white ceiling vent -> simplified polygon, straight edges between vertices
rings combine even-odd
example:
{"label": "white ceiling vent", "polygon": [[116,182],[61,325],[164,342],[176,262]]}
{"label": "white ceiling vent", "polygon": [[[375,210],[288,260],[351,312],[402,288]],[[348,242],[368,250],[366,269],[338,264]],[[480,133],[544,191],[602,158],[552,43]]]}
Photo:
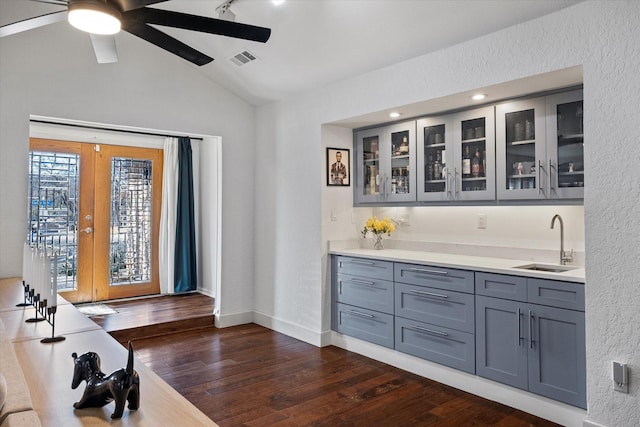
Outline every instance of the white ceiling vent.
{"label": "white ceiling vent", "polygon": [[239,53],[235,55],[230,58],[231,62],[232,62],[238,66],[242,66],[259,58],[257,58],[257,57],[247,50],[244,50]]}

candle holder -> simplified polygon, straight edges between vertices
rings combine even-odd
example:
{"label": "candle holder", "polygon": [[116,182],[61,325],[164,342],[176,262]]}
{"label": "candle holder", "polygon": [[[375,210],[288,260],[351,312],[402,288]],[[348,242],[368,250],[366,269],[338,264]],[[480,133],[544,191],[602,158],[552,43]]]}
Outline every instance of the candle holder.
{"label": "candle holder", "polygon": [[26,307],[31,305],[27,300],[27,296],[29,292],[29,285],[24,281],[26,280],[22,280],[23,292],[24,301],[15,305],[17,307]]}

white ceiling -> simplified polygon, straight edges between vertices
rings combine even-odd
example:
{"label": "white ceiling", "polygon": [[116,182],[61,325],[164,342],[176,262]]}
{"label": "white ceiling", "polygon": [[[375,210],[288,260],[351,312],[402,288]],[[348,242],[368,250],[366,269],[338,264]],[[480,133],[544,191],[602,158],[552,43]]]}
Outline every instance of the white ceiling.
{"label": "white ceiling", "polygon": [[[288,0],[280,6],[274,6],[270,0],[235,0],[230,9],[237,16],[235,21],[272,28],[271,39],[265,44],[168,28],[160,29],[216,59],[211,63],[202,67],[192,66],[210,78],[255,106],[284,98],[366,72],[437,50],[535,18],[575,4],[583,0]],[[0,0],[0,25],[62,9],[57,6],[26,0]],[[198,15],[217,17],[215,9],[223,0],[172,0],[152,6]],[[228,59],[243,50],[248,50],[260,59],[239,68]],[[134,42],[135,36],[122,32],[116,36],[117,46]],[[66,31],[76,31],[64,21],[51,26],[68,27]],[[167,60],[183,60],[167,52]],[[159,49],[149,44],[148,49]],[[94,55],[89,49],[85,55]]]}

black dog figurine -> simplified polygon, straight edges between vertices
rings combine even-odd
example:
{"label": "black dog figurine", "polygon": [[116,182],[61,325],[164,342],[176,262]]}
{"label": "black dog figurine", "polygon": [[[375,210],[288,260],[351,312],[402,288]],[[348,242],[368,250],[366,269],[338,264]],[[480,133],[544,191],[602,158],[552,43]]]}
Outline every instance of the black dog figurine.
{"label": "black dog figurine", "polygon": [[98,354],[93,352],[88,352],[80,356],[75,353],[71,354],[74,360],[74,373],[71,387],[75,390],[84,379],[87,383],[84,393],[79,402],[74,403],[74,408],[79,409],[91,407],[101,407],[115,400],[115,410],[111,416],[112,419],[121,418],[127,401],[129,410],[138,410],[140,398],[139,383],[139,376],[133,368],[133,349],[130,341],[127,346],[129,350],[127,367],[116,371],[107,376],[100,371],[100,358]]}

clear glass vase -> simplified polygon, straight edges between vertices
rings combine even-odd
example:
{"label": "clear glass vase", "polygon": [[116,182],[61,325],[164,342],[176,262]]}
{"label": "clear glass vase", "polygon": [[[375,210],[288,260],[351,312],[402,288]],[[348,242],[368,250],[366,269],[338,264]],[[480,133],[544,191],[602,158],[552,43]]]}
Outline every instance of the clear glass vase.
{"label": "clear glass vase", "polygon": [[374,241],[373,248],[377,250],[382,250],[383,248],[383,234],[374,234]]}

